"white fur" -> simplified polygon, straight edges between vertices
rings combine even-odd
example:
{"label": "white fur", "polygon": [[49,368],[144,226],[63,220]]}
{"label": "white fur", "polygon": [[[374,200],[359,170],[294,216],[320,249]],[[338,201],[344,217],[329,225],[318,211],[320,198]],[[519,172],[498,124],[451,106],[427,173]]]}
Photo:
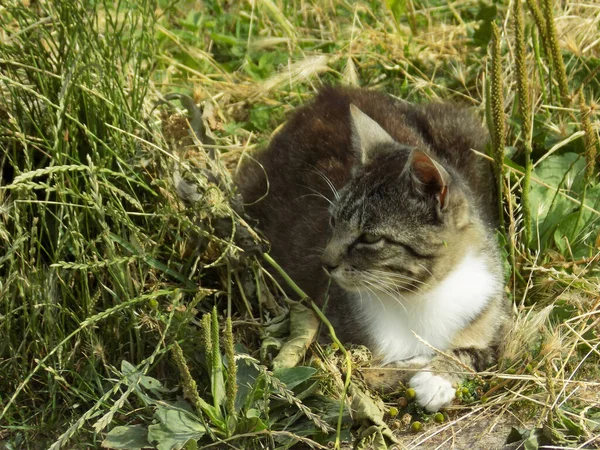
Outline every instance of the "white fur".
{"label": "white fur", "polygon": [[482,256],[468,252],[462,261],[434,288],[430,290],[423,287],[415,293],[407,293],[400,297],[392,296],[380,292],[376,294],[365,291],[354,294],[360,306],[367,330],[375,346],[375,354],[382,358],[383,364],[424,355],[435,355],[434,351],[416,338],[415,334],[435,348],[441,350],[447,349],[456,334],[482,311],[490,299],[501,287],[501,280],[488,269]]}
{"label": "white fur", "polygon": [[430,412],[436,412],[441,408],[450,404],[455,396],[455,390],[450,381],[440,376],[427,372],[423,371],[418,373],[410,379],[409,386],[415,390],[417,403]]}

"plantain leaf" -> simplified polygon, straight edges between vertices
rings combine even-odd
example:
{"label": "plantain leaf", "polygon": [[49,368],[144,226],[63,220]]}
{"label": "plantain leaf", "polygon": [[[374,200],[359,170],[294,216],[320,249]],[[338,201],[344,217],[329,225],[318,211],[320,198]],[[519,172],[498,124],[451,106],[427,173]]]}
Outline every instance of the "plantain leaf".
{"label": "plantain leaf", "polygon": [[147,440],[148,432],[147,427],[140,425],[134,425],[130,426],[118,426],[113,428],[107,435],[100,445],[104,448],[113,449],[140,450],[151,446]]}
{"label": "plantain leaf", "polygon": [[159,405],[156,412],[159,423],[148,426],[148,439],[151,443],[156,441],[158,450],[181,450],[189,440],[198,441],[206,432],[206,428],[198,421],[193,418],[190,413],[180,410],[168,408]]}
{"label": "plantain leaf", "polygon": [[285,384],[288,389],[292,389],[307,380],[315,373],[316,373],[316,369],[312,367],[298,366],[299,367],[285,368],[281,368],[274,371],[274,375],[281,381]]}

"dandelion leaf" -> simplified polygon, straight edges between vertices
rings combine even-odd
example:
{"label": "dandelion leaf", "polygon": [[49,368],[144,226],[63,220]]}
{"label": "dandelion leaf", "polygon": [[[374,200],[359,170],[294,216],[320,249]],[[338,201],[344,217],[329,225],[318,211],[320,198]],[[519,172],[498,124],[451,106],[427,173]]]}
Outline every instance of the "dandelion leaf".
{"label": "dandelion leaf", "polygon": [[290,309],[290,338],[282,347],[279,353],[273,360],[273,366],[274,370],[285,368],[294,367],[303,359],[306,351],[315,338],[318,328],[319,322],[313,311],[298,302],[288,301]]}
{"label": "dandelion leaf", "polygon": [[353,419],[355,423],[359,423],[362,425],[359,431],[358,442],[370,442],[371,448],[386,449],[387,445],[385,441],[381,444],[382,438],[386,438],[393,443],[397,443],[397,440],[383,419],[383,405],[379,406],[370,396],[353,384],[351,386],[352,401],[351,406]]}

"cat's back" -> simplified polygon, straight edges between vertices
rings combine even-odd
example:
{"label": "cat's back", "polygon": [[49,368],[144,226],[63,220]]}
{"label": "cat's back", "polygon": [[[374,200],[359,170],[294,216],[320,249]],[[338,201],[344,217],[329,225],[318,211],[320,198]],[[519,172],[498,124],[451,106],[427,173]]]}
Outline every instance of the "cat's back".
{"label": "cat's back", "polygon": [[[274,201],[279,194],[272,189],[278,185],[283,185],[285,197],[297,199],[315,190],[325,193],[321,188],[327,185],[322,175],[326,176],[338,190],[348,181],[352,167],[357,160],[351,149],[351,132],[348,107],[352,103],[380,124],[400,142],[406,141],[407,145],[425,144],[406,123],[415,121],[409,117],[412,111],[411,106],[388,95],[370,90],[326,87],[321,90],[312,102],[295,110],[285,125],[273,137],[268,147],[255,155],[255,161],[245,161],[237,177],[237,182],[247,203],[263,197],[269,187],[269,194]],[[264,207],[249,208],[260,214]]]}

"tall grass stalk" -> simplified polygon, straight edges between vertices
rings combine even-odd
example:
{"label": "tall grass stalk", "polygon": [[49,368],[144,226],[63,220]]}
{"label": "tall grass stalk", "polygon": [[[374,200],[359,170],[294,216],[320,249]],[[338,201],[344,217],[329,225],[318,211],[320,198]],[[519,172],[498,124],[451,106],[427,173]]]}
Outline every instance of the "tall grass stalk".
{"label": "tall grass stalk", "polygon": [[579,208],[579,212],[574,227],[574,231],[578,230],[584,211],[586,198],[589,186],[594,179],[595,174],[596,160],[598,142],[596,133],[593,128],[590,119],[591,109],[587,106],[583,90],[580,90],[578,96],[581,127],[585,133],[584,140],[584,154],[586,163],[583,180],[583,190],[581,196],[581,204]]}
{"label": "tall grass stalk", "polygon": [[500,32],[498,26],[492,22],[491,61],[491,69],[488,112],[491,116],[488,122],[491,126],[492,142],[492,153],[495,163],[498,188],[498,197],[499,219],[502,227],[504,230],[504,210],[503,206],[504,188],[504,151],[506,140],[505,136],[506,132],[504,105],[503,85]]}
{"label": "tall grass stalk", "polygon": [[556,26],[554,20],[554,13],[553,2],[550,0],[542,0],[543,4],[543,11],[546,27],[546,36],[550,52],[552,55],[552,64],[558,85],[561,99],[563,106],[568,106],[570,102],[566,70],[559,43]]}
{"label": "tall grass stalk", "polygon": [[531,143],[532,137],[532,114],[526,63],[525,42],[525,33],[523,21],[523,16],[521,4],[521,0],[513,0],[513,6],[514,40],[517,90],[522,132],[522,138],[525,156],[525,174],[523,178],[521,203],[522,203],[524,234],[524,241],[527,246],[531,242],[532,232],[532,223],[529,196],[532,165],[531,157],[532,147]]}

